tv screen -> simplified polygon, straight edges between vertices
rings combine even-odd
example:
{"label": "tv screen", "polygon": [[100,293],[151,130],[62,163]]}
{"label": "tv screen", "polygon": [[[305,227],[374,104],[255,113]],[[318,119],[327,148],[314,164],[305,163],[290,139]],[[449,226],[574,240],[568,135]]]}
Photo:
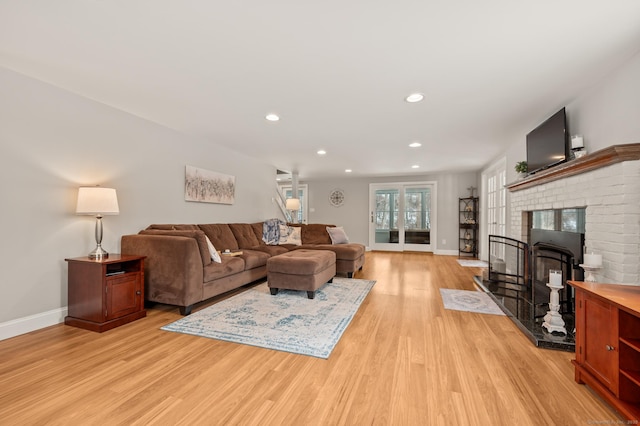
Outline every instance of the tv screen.
{"label": "tv screen", "polygon": [[533,130],[526,136],[527,158],[527,168],[529,175],[536,172],[566,161],[569,157],[569,149],[565,107],[562,109],[549,118]]}

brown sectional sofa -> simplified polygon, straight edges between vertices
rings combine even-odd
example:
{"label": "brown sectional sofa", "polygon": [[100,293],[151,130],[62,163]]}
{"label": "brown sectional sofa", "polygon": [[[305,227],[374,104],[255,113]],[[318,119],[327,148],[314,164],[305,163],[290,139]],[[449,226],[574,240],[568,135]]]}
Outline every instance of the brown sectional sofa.
{"label": "brown sectional sofa", "polygon": [[[325,227],[334,225],[313,224],[291,225],[301,227],[302,245],[266,245],[262,239],[263,222],[220,224],[171,224],[151,225],[137,234],[121,236],[121,250],[123,254],[135,254],[147,256],[145,260],[145,300],[179,306],[182,315],[189,315],[194,304],[261,279],[267,277],[267,260],[271,257],[298,249],[330,250],[336,253],[336,272],[350,277],[363,266],[365,246],[357,243],[339,244],[333,245]],[[239,256],[221,255],[221,263],[212,262],[205,235],[218,251],[243,251]]]}

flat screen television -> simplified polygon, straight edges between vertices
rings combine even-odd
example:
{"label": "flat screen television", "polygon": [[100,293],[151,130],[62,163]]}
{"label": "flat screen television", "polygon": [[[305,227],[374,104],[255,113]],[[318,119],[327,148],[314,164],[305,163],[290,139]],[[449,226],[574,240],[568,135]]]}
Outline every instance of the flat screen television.
{"label": "flat screen television", "polygon": [[563,108],[533,130],[526,136],[527,158],[527,172],[531,174],[569,160],[569,142],[565,108]]}

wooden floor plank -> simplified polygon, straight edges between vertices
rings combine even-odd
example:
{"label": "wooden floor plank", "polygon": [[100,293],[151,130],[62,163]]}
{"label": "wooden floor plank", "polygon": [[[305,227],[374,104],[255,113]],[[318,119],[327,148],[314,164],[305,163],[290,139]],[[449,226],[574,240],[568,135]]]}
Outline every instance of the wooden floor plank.
{"label": "wooden floor plank", "polygon": [[[364,269],[355,277],[377,281],[328,360],[270,350],[159,330],[162,326],[181,318],[177,309],[159,304],[148,310],[148,317],[100,334],[60,324],[0,342],[0,424],[7,425],[55,424],[77,425],[133,424],[142,425],[207,424],[314,425],[417,424],[568,425],[620,420],[616,413],[589,390],[573,381],[572,353],[535,348],[507,317],[444,310],[439,288],[474,290],[473,275],[481,273],[479,268],[460,267],[455,257],[418,253],[368,252]],[[224,299],[227,295],[197,306],[198,310]]]}

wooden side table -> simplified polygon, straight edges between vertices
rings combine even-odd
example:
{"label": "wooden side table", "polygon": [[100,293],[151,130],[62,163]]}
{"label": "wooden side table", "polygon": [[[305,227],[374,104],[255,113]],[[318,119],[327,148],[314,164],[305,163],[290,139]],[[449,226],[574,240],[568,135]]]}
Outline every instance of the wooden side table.
{"label": "wooden side table", "polygon": [[106,259],[98,260],[85,257],[64,259],[68,262],[68,315],[65,319],[65,324],[99,332],[103,332],[146,316],[144,308],[144,260],[146,256],[112,254]]}

